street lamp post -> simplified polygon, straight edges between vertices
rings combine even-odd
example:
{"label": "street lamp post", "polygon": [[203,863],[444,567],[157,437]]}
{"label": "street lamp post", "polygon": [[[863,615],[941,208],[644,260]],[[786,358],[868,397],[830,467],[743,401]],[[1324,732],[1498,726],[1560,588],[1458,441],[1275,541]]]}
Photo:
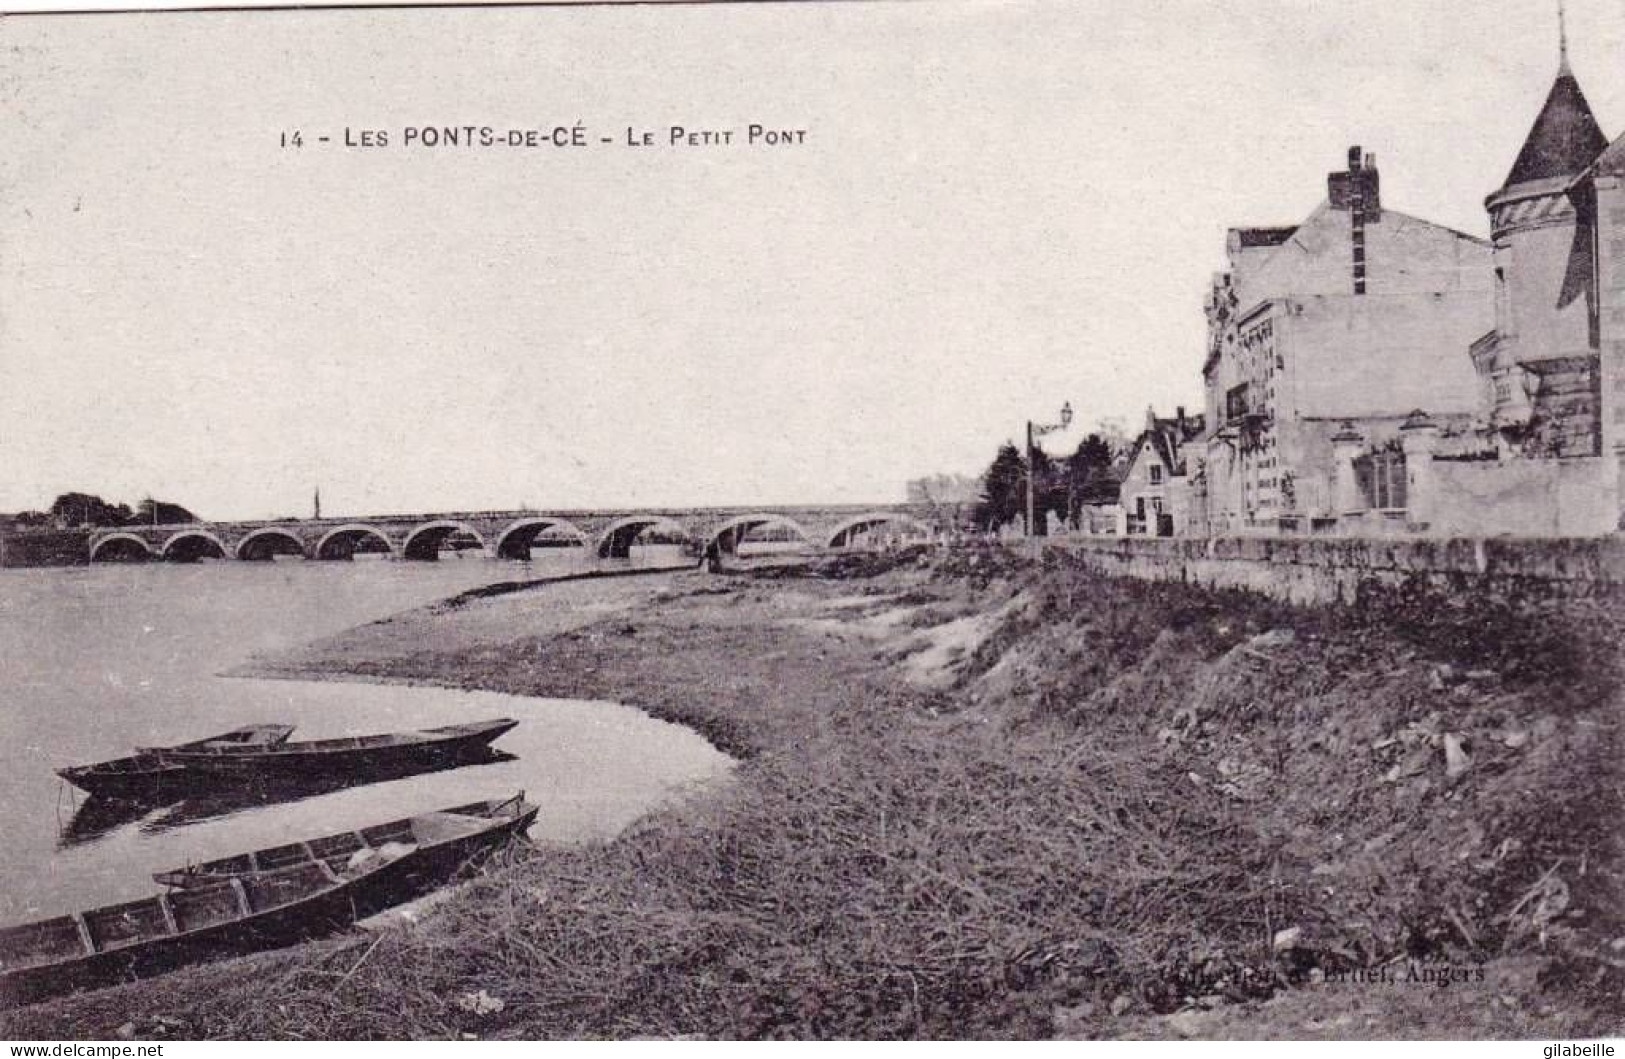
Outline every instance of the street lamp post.
{"label": "street lamp post", "polygon": [[1026,457],[1027,463],[1026,486],[1026,534],[1028,538],[1039,536],[1037,532],[1035,474],[1036,468],[1037,438],[1069,426],[1073,415],[1070,403],[1066,402],[1061,409],[1059,422],[1052,424],[1035,424],[1031,419],[1026,422]]}

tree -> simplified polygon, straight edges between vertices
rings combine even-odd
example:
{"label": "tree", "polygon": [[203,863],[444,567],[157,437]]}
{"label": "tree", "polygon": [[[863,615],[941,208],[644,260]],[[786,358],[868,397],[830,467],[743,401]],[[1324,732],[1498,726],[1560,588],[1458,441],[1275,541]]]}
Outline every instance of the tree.
{"label": "tree", "polygon": [[1006,442],[999,450],[983,479],[982,495],[976,506],[974,520],[979,529],[992,530],[1007,523],[1025,510],[1026,463],[1013,443]]}
{"label": "tree", "polygon": [[958,527],[963,525],[967,516],[973,513],[981,494],[982,482],[979,478],[961,474],[938,474],[907,481],[907,496],[908,503],[928,505],[936,517]]}
{"label": "tree", "polygon": [[1115,454],[1109,441],[1099,433],[1092,433],[1083,439],[1068,464],[1067,485],[1067,513],[1070,520],[1076,525],[1085,504],[1104,504],[1116,502],[1121,486],[1112,472]]}
{"label": "tree", "polygon": [[60,494],[50,507],[50,516],[62,526],[123,526],[132,519],[132,513],[127,504],[111,505],[98,496],[76,492]]}
{"label": "tree", "polygon": [[101,527],[136,525],[192,523],[200,521],[192,512],[178,504],[147,498],[142,500],[136,511],[132,512],[127,504],[112,504],[95,495],[78,492],[69,492],[57,496],[50,509],[49,518],[59,526],[70,527],[92,526]]}
{"label": "tree", "polygon": [[1107,447],[1113,459],[1127,456],[1134,443],[1136,435],[1130,434],[1119,417],[1105,417],[1098,421],[1093,432]]}
{"label": "tree", "polygon": [[149,496],[143,499],[138,506],[134,517],[129,521],[133,524],[173,524],[192,523],[200,521],[194,514],[181,505],[157,500]]}
{"label": "tree", "polygon": [[[1068,513],[1068,492],[1065,465],[1058,466],[1041,448],[1035,447],[1032,454],[1033,496],[1035,518],[1038,524],[1035,532],[1042,536],[1048,523],[1048,515],[1053,514],[1059,519],[1066,520]],[[1021,510],[1025,515],[1026,503],[1024,481],[1022,485]]]}

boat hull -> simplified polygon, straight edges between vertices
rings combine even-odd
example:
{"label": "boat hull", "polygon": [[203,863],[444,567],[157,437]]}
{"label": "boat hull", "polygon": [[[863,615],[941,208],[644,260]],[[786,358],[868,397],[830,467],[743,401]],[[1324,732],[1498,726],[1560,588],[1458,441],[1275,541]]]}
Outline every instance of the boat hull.
{"label": "boat hull", "polygon": [[443,764],[485,754],[493,741],[517,725],[516,721],[505,721],[446,738],[387,745],[356,746],[352,748],[334,747],[305,751],[296,742],[273,750],[223,753],[157,750],[157,756],[164,765],[180,767],[196,776],[226,779],[271,776],[307,777],[321,775],[428,770]]}
{"label": "boat hull", "polygon": [[[88,765],[70,767],[57,770],[57,775],[94,796],[119,801],[158,802],[182,798],[195,789],[197,776],[179,765],[164,762],[158,750],[144,747],[133,755]],[[295,726],[280,724],[253,724],[168,749],[179,751],[188,751],[215,746],[274,746],[286,741]]]}
{"label": "boat hull", "polygon": [[203,960],[282,947],[340,931],[353,923],[348,896],[341,887],[297,903],[184,935],[153,938],[131,946],[81,956],[59,963],[18,969],[0,975],[0,1006],[17,1007],[80,990],[102,988],[122,982],[154,976]]}
{"label": "boat hull", "polygon": [[450,881],[461,869],[479,860],[530,828],[539,810],[536,806],[524,806],[516,815],[481,830],[420,849],[308,897],[197,930],[145,938],[133,944],[50,963],[0,971],[0,1007],[17,1007],[67,993],[158,975],[192,963],[281,947],[347,930],[360,920],[422,895]]}
{"label": "boat hull", "polygon": [[148,801],[182,798],[196,787],[196,777],[183,767],[162,765],[152,755],[139,755],[90,766],[57,770],[59,776],[94,797],[123,801]]}

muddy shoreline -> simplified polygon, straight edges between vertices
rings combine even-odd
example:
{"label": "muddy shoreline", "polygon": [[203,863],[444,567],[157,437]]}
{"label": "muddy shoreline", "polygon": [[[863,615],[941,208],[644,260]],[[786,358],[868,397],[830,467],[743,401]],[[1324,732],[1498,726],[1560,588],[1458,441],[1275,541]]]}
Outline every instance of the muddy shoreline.
{"label": "muddy shoreline", "polygon": [[[240,670],[253,676],[373,680],[622,702],[697,730],[743,762],[732,785],[653,815],[611,843],[516,854],[440,907],[425,925],[216,964],[0,1016],[10,1037],[106,1038],[124,1026],[145,1037],[1026,1037],[1079,1036],[1574,1037],[1619,1028],[1618,971],[1607,962],[1620,896],[1618,831],[1586,831],[1618,808],[1618,689],[1604,663],[1547,664],[1529,643],[1500,658],[1428,609],[1378,626],[1345,612],[1296,610],[1236,595],[1117,581],[991,552],[711,576],[695,573],[570,583],[443,603],[356,628]],[[1542,892],[1507,911],[1559,860],[1564,900]],[[1541,617],[1595,633],[1596,614]],[[1348,986],[1366,968],[1388,968],[1388,984]],[[501,1009],[475,1011],[457,1001],[484,990]],[[1471,752],[1466,771],[1445,747]]]}

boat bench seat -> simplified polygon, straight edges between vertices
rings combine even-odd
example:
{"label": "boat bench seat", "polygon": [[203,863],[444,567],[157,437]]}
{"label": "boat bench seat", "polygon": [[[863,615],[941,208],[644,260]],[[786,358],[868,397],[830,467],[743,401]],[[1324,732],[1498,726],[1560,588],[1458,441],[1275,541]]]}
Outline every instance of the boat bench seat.
{"label": "boat bench seat", "polygon": [[11,969],[59,959],[66,955],[77,955],[84,951],[77,925],[71,916],[62,916],[0,931],[0,969]]}
{"label": "boat bench seat", "polygon": [[219,924],[240,918],[242,914],[236,893],[229,885],[221,885],[172,891],[168,896],[179,929],[183,932]]}
{"label": "boat bench seat", "polygon": [[250,876],[242,879],[252,906],[257,911],[286,904],[309,896],[334,885],[320,864],[308,863],[303,866],[273,873]]}
{"label": "boat bench seat", "polygon": [[99,909],[85,913],[85,919],[92,936],[101,950],[115,949],[167,933],[167,924],[162,907],[156,899],[149,898],[138,901]]}

